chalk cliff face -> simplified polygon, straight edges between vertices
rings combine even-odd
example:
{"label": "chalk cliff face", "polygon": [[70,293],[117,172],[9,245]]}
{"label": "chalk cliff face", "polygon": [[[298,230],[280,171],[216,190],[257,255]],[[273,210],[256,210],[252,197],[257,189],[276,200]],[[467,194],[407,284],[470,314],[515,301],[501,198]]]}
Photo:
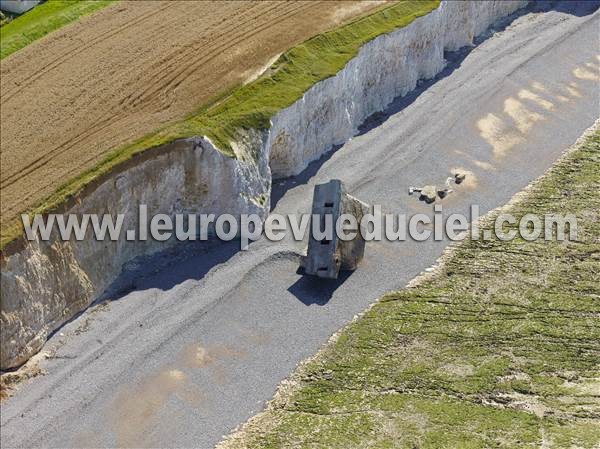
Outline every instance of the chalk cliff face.
{"label": "chalk cliff face", "polygon": [[[526,1],[443,2],[438,9],[399,30],[379,37],[364,45],[356,56],[337,75],[315,85],[299,100],[273,117],[270,130],[245,133],[233,146],[237,158],[229,158],[218,152],[207,138],[183,139],[143,153],[88,187],[61,212],[65,214],[124,214],[123,230],[137,229],[138,205],[148,205],[148,214],[205,213],[256,213],[265,218],[270,208],[271,178],[297,175],[312,161],[355,134],[359,125],[370,115],[385,108],[393,99],[414,89],[418,80],[435,76],[444,68],[443,52],[471,44],[474,36],[484,31],[491,23],[525,5]],[[4,251],[1,262],[0,369],[17,367],[38,351],[52,331],[89,305],[117,277],[125,263],[136,257],[164,249],[174,241],[127,241],[124,231],[118,241],[98,241],[89,237],[81,241],[61,242],[56,231],[48,242],[35,240]]]}
{"label": "chalk cliff face", "polygon": [[[181,140],[164,146],[153,155],[100,181],[93,191],[85,194],[66,210],[64,214],[125,214],[122,230],[138,230],[138,205],[147,205],[149,218],[156,214],[196,213],[217,214],[226,212],[231,214],[256,213],[266,219],[271,181],[267,159],[253,151],[263,146],[263,133],[257,132],[235,145],[237,158],[230,158],[217,151],[208,140],[197,138]],[[164,249],[175,241],[160,242],[150,239],[143,241],[127,241],[125,232],[118,241],[98,241],[90,237],[91,231],[83,241],[60,241],[56,229],[48,242],[38,240],[25,243],[23,248],[9,255],[3,255],[1,275],[1,369],[18,366],[41,348],[49,333],[84,309],[109,286],[121,271],[123,264],[138,256]]]}
{"label": "chalk cliff face", "polygon": [[273,178],[296,175],[334,146],[357,134],[358,128],[371,114],[385,109],[395,98],[406,94],[415,88],[418,80],[432,78],[445,67],[444,50],[452,51],[473,43],[474,37],[482,33],[495,21],[526,5],[528,1],[454,1],[442,2],[440,7],[403,28],[377,38],[364,45],[356,56],[336,75],[317,84],[307,91],[301,99],[272,117],[267,147]]}

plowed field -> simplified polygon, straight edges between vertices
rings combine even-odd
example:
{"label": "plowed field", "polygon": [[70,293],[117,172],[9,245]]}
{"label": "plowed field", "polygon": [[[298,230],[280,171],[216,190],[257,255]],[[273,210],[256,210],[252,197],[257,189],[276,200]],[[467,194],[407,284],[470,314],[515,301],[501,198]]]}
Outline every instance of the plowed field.
{"label": "plowed field", "polygon": [[268,2],[182,1],[122,1],[114,4],[48,35],[0,62],[1,152],[1,215],[3,228],[20,213],[30,209],[68,180],[98,163],[109,151],[136,140],[169,122],[183,117],[221,92],[255,75],[278,54],[313,35],[328,29],[379,6],[381,2],[315,1]]}

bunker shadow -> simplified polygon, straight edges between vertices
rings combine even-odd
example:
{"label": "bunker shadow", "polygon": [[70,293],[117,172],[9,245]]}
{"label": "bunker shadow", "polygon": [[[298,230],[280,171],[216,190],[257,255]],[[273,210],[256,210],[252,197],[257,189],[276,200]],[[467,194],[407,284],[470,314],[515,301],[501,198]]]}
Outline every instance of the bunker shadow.
{"label": "bunker shadow", "polygon": [[296,297],[299,301],[308,306],[313,305],[323,306],[331,299],[335,291],[352,275],[353,271],[340,271],[339,275],[337,279],[326,279],[304,274],[304,270],[300,268],[297,272],[302,275],[295,283],[288,288],[288,291]]}

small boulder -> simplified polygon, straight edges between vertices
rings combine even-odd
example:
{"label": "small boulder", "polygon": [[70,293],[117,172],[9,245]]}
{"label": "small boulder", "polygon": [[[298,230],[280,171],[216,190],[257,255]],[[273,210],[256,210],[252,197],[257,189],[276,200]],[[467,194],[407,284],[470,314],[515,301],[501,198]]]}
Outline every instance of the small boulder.
{"label": "small boulder", "polygon": [[420,192],[420,196],[419,199],[429,204],[433,203],[436,199],[437,195],[437,189],[435,185],[430,185],[423,187]]}
{"label": "small boulder", "polygon": [[437,191],[438,196],[442,199],[446,197],[448,194],[452,192],[452,189],[446,188],[445,189],[441,189]]}
{"label": "small boulder", "polygon": [[454,178],[454,180],[456,184],[460,184],[465,180],[466,176],[466,174],[462,173],[455,173]]}

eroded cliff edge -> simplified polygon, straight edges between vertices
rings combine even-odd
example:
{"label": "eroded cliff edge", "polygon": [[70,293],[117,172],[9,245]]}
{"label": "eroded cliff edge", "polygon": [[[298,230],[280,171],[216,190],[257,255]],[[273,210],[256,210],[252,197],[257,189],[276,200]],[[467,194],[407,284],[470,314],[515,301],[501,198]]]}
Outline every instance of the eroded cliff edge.
{"label": "eroded cliff edge", "polygon": [[[272,117],[270,129],[245,132],[239,142],[231,143],[237,157],[230,158],[217,151],[208,139],[200,137],[179,140],[145,152],[97,181],[57,212],[67,214],[126,214],[122,229],[136,229],[139,204],[148,205],[148,214],[207,213],[256,213],[265,218],[270,208],[271,179],[299,174],[309,163],[357,133],[358,127],[370,115],[385,108],[395,98],[413,90],[418,80],[433,77],[445,67],[444,52],[472,44],[474,38],[497,20],[526,5],[527,1],[498,1],[480,2],[443,1],[438,9],[391,33],[380,36],[364,45],[356,56],[335,76],[318,83],[308,90],[301,99]],[[125,232],[118,241],[97,241],[92,238],[62,242],[55,231],[49,241],[23,241],[4,250],[1,263],[0,369],[7,369],[20,365],[39,350],[51,332],[89,305],[119,274],[124,263],[136,257],[164,249],[174,241],[127,241]]]}

